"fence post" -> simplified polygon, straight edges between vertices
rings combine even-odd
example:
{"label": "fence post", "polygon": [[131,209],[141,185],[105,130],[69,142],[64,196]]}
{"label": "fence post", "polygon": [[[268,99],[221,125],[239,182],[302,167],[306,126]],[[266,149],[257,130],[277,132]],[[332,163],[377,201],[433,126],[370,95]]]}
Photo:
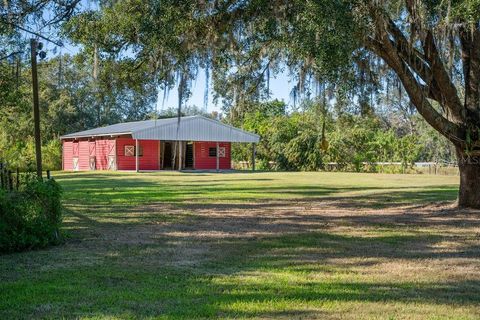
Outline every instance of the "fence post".
{"label": "fence post", "polygon": [[12,171],[10,170],[8,170],[8,187],[10,191],[13,191],[13,186]]}
{"label": "fence post", "polygon": [[19,188],[20,180],[19,176],[20,176],[19,168],[17,168],[16,171],[16,189],[18,192]]}
{"label": "fence post", "polygon": [[47,178],[49,181],[51,177],[50,170],[45,171],[47,172]]}
{"label": "fence post", "polygon": [[4,183],[4,173],[3,164],[2,167],[0,169],[0,175],[1,187],[2,189],[5,188]]}

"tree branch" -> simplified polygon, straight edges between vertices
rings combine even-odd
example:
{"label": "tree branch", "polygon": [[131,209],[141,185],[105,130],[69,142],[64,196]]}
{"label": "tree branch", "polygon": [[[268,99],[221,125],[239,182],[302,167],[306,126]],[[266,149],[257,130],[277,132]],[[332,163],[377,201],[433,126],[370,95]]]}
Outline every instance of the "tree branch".
{"label": "tree branch", "polygon": [[476,124],[480,121],[480,112],[479,108],[480,98],[479,86],[480,76],[480,50],[479,46],[480,36],[478,30],[472,31],[463,27],[460,30],[461,54],[465,85],[465,107],[468,113],[467,117]]}
{"label": "tree branch", "polygon": [[367,48],[371,50],[384,60],[397,74],[412,102],[418,111],[432,127],[457,145],[463,144],[465,134],[463,128],[445,118],[438,112],[433,107],[430,103],[427,98],[429,94],[421,84],[417,80],[413,74],[406,61],[402,59],[396,48],[390,39],[390,35],[381,27],[386,25],[382,17],[375,14],[374,19],[376,30],[376,38],[367,38]]}
{"label": "tree branch", "polygon": [[430,64],[432,73],[432,80],[438,88],[442,98],[441,104],[446,106],[457,123],[461,123],[465,121],[464,108],[459,98],[457,90],[450,78],[441,59],[437,48],[435,42],[432,31],[428,30],[426,33],[425,39],[422,40],[424,49],[425,55]]}
{"label": "tree branch", "polygon": [[[423,54],[411,44],[390,17],[385,17],[387,30],[390,35],[401,58],[430,88],[428,91],[432,94],[428,97],[437,101],[445,109],[452,120],[458,123],[462,123],[465,119],[463,110],[463,106],[458,96],[458,92],[449,77],[441,60],[434,41],[432,32],[430,30],[421,33],[426,35],[422,42],[424,50]],[[415,28],[419,29],[420,27],[412,21],[412,29]]]}

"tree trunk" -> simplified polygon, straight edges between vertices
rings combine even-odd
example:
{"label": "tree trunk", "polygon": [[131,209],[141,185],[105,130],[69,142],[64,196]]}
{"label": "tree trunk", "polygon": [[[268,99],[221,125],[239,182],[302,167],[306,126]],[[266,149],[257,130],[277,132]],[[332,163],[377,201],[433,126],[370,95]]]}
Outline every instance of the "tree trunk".
{"label": "tree trunk", "polygon": [[458,199],[458,206],[460,207],[473,208],[480,209],[480,156],[467,155],[464,150],[457,148],[457,155],[460,174],[460,185]]}

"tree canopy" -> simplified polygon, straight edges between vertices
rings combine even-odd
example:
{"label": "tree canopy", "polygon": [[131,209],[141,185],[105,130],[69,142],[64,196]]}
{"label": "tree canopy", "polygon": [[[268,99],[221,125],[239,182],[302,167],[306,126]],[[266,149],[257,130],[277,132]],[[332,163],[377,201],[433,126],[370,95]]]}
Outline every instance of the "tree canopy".
{"label": "tree canopy", "polygon": [[[391,70],[401,82],[412,102],[429,124],[456,144],[465,149],[473,147],[466,134],[477,136],[475,125],[478,121],[478,100],[475,95],[476,65],[473,61],[478,29],[478,3],[474,1],[226,1],[149,1],[123,0],[103,3],[101,11],[83,13],[69,23],[68,31],[74,40],[87,46],[100,46],[105,54],[121,59],[134,59],[138,66],[146,64],[153,76],[166,86],[179,82],[181,99],[188,95],[189,81],[194,78],[200,68],[213,72],[214,90],[226,102],[238,107],[245,101],[268,95],[268,78],[283,68],[288,68],[297,82],[293,94],[300,95],[306,92],[312,84],[342,86],[354,81],[355,85],[347,86],[350,93],[360,96],[373,93],[363,85],[372,82],[381,90]],[[464,93],[457,91],[457,85],[463,85],[466,89]]]}
{"label": "tree canopy", "polygon": [[[115,91],[128,100],[126,114],[134,113],[133,118],[145,113],[143,106],[149,102],[155,88],[170,89],[178,85],[179,110],[190,94],[191,83],[203,71],[207,80],[206,93],[212,86],[216,100],[221,102],[231,119],[242,117],[252,103],[265,101],[269,96],[269,79],[276,74],[288,72],[294,81],[292,95],[295,101],[310,98],[321,99],[324,109],[344,110],[355,104],[365,116],[375,107],[395,106],[391,92],[402,105],[403,95],[409,97],[406,106],[415,108],[426,122],[455,146],[461,172],[460,205],[480,207],[480,199],[473,190],[478,189],[480,149],[480,37],[480,2],[476,0],[392,0],[307,0],[241,0],[190,0],[180,1],[136,0],[100,1],[93,10],[72,11],[78,1],[61,2],[37,0],[34,5],[48,4],[58,19],[48,19],[35,7],[23,8],[20,2],[11,2],[2,15],[3,26],[15,21],[37,19],[48,25],[66,21],[61,26],[62,33],[83,48],[81,55],[90,63],[95,91],[92,95],[97,106],[96,124],[103,124],[112,105],[121,105],[118,96],[108,95]],[[13,32],[7,28],[1,32]]]}
{"label": "tree canopy", "polygon": [[[102,3],[102,10],[78,15],[69,25],[68,31],[76,41],[92,46],[100,46],[105,53],[120,59],[132,55],[138,65],[146,64],[154,77],[167,86],[178,80],[180,104],[188,92],[188,84],[201,67],[212,74],[214,90],[225,103],[238,109],[245,105],[245,101],[267,96],[269,75],[287,67],[297,81],[293,93],[295,97],[306,93],[314,85],[318,92],[332,86],[336,92],[346,92],[360,103],[384,90],[392,77],[401,83],[411,102],[426,121],[455,145],[460,158],[478,157],[480,150],[479,134],[480,112],[480,55],[479,2],[474,0],[446,1],[373,1],[365,0],[307,1],[261,0],[239,1],[152,1],[124,0]],[[480,173],[480,169],[462,161],[461,204],[480,206],[480,199],[467,198],[467,182]]]}

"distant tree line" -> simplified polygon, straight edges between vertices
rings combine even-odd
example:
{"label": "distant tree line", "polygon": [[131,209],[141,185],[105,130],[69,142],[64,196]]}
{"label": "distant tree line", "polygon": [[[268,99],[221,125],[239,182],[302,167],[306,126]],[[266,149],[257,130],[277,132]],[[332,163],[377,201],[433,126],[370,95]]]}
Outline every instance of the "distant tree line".
{"label": "distant tree line", "polygon": [[[72,0],[59,3],[54,1],[33,1],[31,7],[16,6],[15,1],[0,8],[0,57],[9,57],[0,61],[0,158],[6,160],[13,167],[25,168],[34,163],[34,153],[30,73],[27,44],[15,26],[48,25],[53,34],[61,34],[80,47],[80,51],[74,55],[49,53],[47,60],[39,62],[40,90],[44,165],[48,169],[58,169],[61,163],[60,135],[119,122],[177,115],[177,107],[169,108],[157,114],[155,110],[159,90],[178,85],[181,105],[190,94],[191,81],[202,67],[216,97],[224,106],[225,121],[259,133],[262,137],[258,150],[258,159],[265,168],[288,170],[318,170],[333,162],[346,170],[361,170],[361,163],[395,161],[406,167],[414,161],[453,161],[452,149],[444,139],[428,127],[414,109],[397,79],[363,51],[352,55],[353,46],[359,45],[348,37],[325,31],[324,46],[309,37],[328,27],[332,17],[337,31],[349,34],[352,23],[347,3],[326,3],[322,6],[309,8],[301,2],[290,4],[292,16],[308,16],[317,8],[321,17],[326,7],[332,9],[328,16],[298,25],[296,32],[283,38],[275,38],[284,31],[259,24],[252,34],[250,55],[236,51],[246,46],[231,46],[243,41],[230,34],[227,38],[217,36],[218,28],[208,29],[210,21],[189,13],[208,11],[208,7],[170,2],[158,7],[155,15],[132,15],[131,11],[140,12],[154,10],[145,3],[137,3],[132,7],[129,1],[107,2],[100,4],[100,10],[85,10],[78,8],[78,1]],[[286,66],[299,77],[293,91],[294,101],[301,104],[289,110],[282,102],[269,102],[269,76]],[[215,8],[215,12],[226,19],[217,22],[229,29],[228,21],[259,15],[260,21],[268,21],[275,16],[266,13],[273,8],[268,2],[261,4],[267,11],[258,10],[254,3],[246,5],[245,9],[252,9],[251,15],[230,16],[226,6]],[[291,63],[281,64],[284,54],[275,47],[276,40],[280,43],[295,41],[294,46],[303,49],[286,56],[293,57]],[[329,75],[341,65],[349,66],[352,56],[357,62],[347,78],[331,83]],[[234,155],[236,160],[250,159],[245,146],[235,146]],[[206,114],[202,109],[183,105],[181,115]],[[43,7],[58,14],[58,19],[46,21],[40,18]],[[318,87],[314,95],[323,99],[310,99],[309,85],[311,78]],[[275,24],[290,26],[289,16],[279,16]],[[266,51],[254,49],[266,47],[262,37],[257,37],[263,34],[273,47]],[[211,43],[228,45],[225,50],[211,51]],[[345,87],[356,93],[343,101]],[[138,20],[146,23],[141,30],[137,30]],[[398,86],[398,93],[384,92]],[[305,53],[308,57],[304,65],[294,62],[304,60]],[[328,57],[327,64],[315,64],[323,61],[321,57]],[[160,24],[179,28],[157,28]],[[349,50],[331,51],[339,46]],[[365,63],[374,68],[360,67]],[[237,63],[247,68],[236,68]],[[371,103],[372,96],[379,101]],[[281,6],[278,13],[288,7]],[[335,93],[325,93],[334,88]],[[310,51],[317,54],[310,58]],[[241,63],[247,57],[248,64]]]}
{"label": "distant tree line", "polygon": [[[338,102],[332,104],[320,99],[304,99],[297,107],[289,108],[283,101],[243,102],[240,107],[225,109],[223,121],[260,134],[262,138],[257,150],[257,157],[260,168],[278,170],[318,170],[327,169],[327,164],[336,162],[338,170],[363,171],[362,162],[401,162],[403,167],[408,167],[415,161],[455,161],[454,153],[447,140],[430,128],[415,112],[404,107],[409,103],[398,98],[384,101],[379,105],[396,102],[396,108],[375,108],[365,103],[351,103],[350,107],[337,107]],[[43,160],[46,169],[55,170],[61,168],[61,148],[59,137],[64,134],[120,122],[177,116],[177,107],[171,107],[156,112],[158,86],[153,82],[131,77],[125,64],[106,61],[102,62],[95,79],[93,72],[93,60],[84,54],[61,55],[39,63],[39,70],[43,148]],[[0,125],[0,157],[14,167],[29,169],[34,163],[34,151],[30,73],[29,64],[23,63],[18,66],[7,60],[1,62]],[[184,106],[181,112],[184,116],[197,114],[220,119],[220,113],[210,113],[196,106]],[[235,145],[233,155],[235,161],[250,160],[250,151],[247,146]]]}
{"label": "distant tree line", "polygon": [[[438,161],[455,162],[454,150],[445,138],[438,134],[416,114],[406,115],[399,111],[391,111],[385,113],[370,111],[362,114],[361,110],[348,112],[325,108],[321,101],[305,100],[298,109],[288,111],[284,102],[276,100],[270,102],[249,104],[242,113],[229,121],[233,124],[262,135],[257,150],[257,161],[260,169],[288,170],[321,170],[330,169],[350,171],[375,171],[379,168],[372,165],[377,162],[398,162],[402,165],[390,170],[403,170],[410,168],[415,161]],[[233,146],[233,157],[235,161],[248,161],[252,155],[249,146],[239,145]],[[365,162],[372,164],[366,167]]]}
{"label": "distant tree line", "polygon": [[[158,90],[154,82],[142,80],[131,75],[125,63],[117,63],[110,61],[103,61],[94,78],[93,63],[85,54],[62,55],[39,62],[38,68],[43,158],[45,170],[53,170],[61,168],[61,148],[59,137],[64,134],[125,121],[145,120],[154,116]],[[0,158],[14,168],[18,167],[24,170],[30,169],[35,162],[34,155],[31,79],[31,73],[28,61],[17,63],[10,60],[0,61],[0,105]]]}

